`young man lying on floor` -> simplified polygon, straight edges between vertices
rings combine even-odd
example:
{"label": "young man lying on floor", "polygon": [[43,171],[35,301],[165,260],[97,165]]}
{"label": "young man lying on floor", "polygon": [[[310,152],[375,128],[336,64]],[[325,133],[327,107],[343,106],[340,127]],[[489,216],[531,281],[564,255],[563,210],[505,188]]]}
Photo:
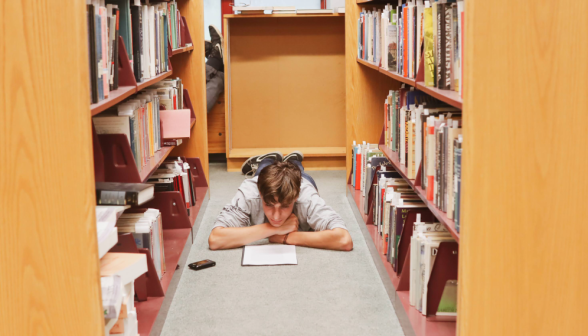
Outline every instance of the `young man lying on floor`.
{"label": "young man lying on floor", "polygon": [[209,237],[209,246],[212,250],[236,248],[264,238],[269,238],[269,242],[326,249],[348,251],[353,249],[353,242],[342,219],[319,195],[315,182],[304,170],[301,163],[303,156],[301,152],[294,152],[283,158],[279,151],[252,157],[243,164],[242,171],[245,175],[254,174],[254,178],[245,180],[241,185],[231,203],[225,206],[217,219]]}

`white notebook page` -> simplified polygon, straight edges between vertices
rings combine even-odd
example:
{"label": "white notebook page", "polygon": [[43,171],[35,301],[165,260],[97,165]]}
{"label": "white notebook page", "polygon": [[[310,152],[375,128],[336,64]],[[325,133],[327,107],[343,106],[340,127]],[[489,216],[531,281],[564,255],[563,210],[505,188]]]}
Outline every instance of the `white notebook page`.
{"label": "white notebook page", "polygon": [[243,266],[250,265],[297,265],[296,249],[294,245],[255,245],[253,246],[245,246],[244,249],[242,263]]}

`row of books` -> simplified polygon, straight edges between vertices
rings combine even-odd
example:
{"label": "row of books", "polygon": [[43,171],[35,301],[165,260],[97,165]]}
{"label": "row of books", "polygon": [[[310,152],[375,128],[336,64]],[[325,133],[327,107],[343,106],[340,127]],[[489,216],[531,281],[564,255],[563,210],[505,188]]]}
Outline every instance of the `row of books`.
{"label": "row of books", "polygon": [[[442,242],[454,242],[453,238],[442,224],[437,222],[433,219],[427,220],[423,220],[425,214],[416,214],[416,220],[413,225],[413,231],[410,244],[410,269],[405,271],[410,272],[409,297],[410,305],[414,307],[424,315],[426,315],[428,302],[427,298],[428,294],[428,286],[439,247]],[[458,280],[450,280],[446,282],[436,314],[438,316],[457,316],[457,304]]]}
{"label": "row of books", "polygon": [[165,139],[161,127],[161,110],[183,110],[183,86],[180,78],[163,80],[132,96],[115,107],[93,117],[93,123],[97,134],[125,134],[128,138],[138,171],[141,172],[147,161],[152,156],[165,145],[176,145],[176,141]]}
{"label": "row of books", "polygon": [[[357,190],[362,190],[364,199],[364,213],[368,215],[371,198],[373,221],[378,233],[377,239],[381,240],[382,250],[393,269],[398,275],[402,271],[409,272],[409,270],[401,270],[403,263],[399,260],[400,247],[403,237],[411,237],[410,270],[410,287],[411,299],[415,297],[411,304],[425,316],[427,311],[427,291],[429,279],[435,260],[436,250],[442,241],[453,241],[452,237],[440,223],[435,223],[436,219],[429,209],[407,182],[395,169],[387,158],[373,145],[368,144],[358,145],[354,144],[354,155],[352,175],[352,182]],[[437,311],[437,315],[456,315],[457,311],[456,303],[457,287],[457,281],[452,281],[447,284],[440,304]],[[413,230],[413,223],[409,223],[409,213],[416,213],[417,222],[426,221],[424,235],[417,235],[417,223],[414,223],[414,232],[404,233],[404,230]],[[439,233],[437,237],[427,237],[432,226]]]}
{"label": "row of books", "polygon": [[168,71],[169,65],[168,44],[174,49],[185,46],[185,41],[182,40],[181,17],[176,1],[158,3],[153,5],[136,5],[128,0],[91,0],[87,6],[89,54],[90,56],[91,92],[92,104],[109,97],[110,91],[118,88],[119,35],[122,37],[135,78],[138,83]]}
{"label": "row of books", "polygon": [[162,278],[166,271],[166,266],[163,239],[163,230],[161,214],[158,209],[146,208],[133,208],[124,212],[119,218],[116,223],[118,233],[131,233],[138,248],[147,248],[153,261],[159,279]]}
{"label": "row of books", "polygon": [[193,182],[193,178],[189,163],[186,160],[179,157],[167,158],[153,174],[148,179],[148,183],[126,183],[104,182],[96,182],[96,195],[97,205],[106,206],[139,206],[153,199],[156,192],[167,191],[178,191],[180,194],[188,211],[188,216],[190,213],[190,208],[196,204],[196,191]]}
{"label": "row of books", "polygon": [[424,85],[441,89],[462,92],[461,80],[463,72],[464,5],[463,1],[447,0],[430,1],[412,0],[395,7],[389,4],[382,9],[375,8],[371,11],[362,9],[358,21],[358,58],[374,63],[387,70],[408,78],[415,79],[419,70],[421,59],[424,54]]}
{"label": "row of books", "polygon": [[174,157],[165,160],[160,166],[148,179],[147,183],[153,184],[156,192],[167,191],[178,191],[182,197],[189,215],[190,215],[190,208],[196,204],[196,195],[189,163],[178,157]]}
{"label": "row of books", "polygon": [[462,115],[461,110],[449,106],[417,90],[403,88],[399,90],[391,90],[384,103],[385,145],[398,155],[399,163],[406,168],[406,174],[409,179],[415,179],[420,168],[421,187],[426,193],[427,199],[435,204],[438,208],[447,213],[448,219],[455,219],[456,227],[459,233],[459,204],[461,185],[461,148],[463,140],[461,136],[461,129]]}

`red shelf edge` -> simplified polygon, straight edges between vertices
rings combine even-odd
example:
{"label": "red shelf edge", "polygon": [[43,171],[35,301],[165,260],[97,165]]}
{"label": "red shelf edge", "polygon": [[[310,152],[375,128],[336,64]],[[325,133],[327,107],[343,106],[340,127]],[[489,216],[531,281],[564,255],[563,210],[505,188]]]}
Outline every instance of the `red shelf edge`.
{"label": "red shelf edge", "polygon": [[426,194],[420,186],[415,186],[415,180],[408,178],[406,174],[406,168],[399,163],[397,155],[392,152],[387,146],[380,144],[379,148],[389,160],[394,167],[401,175],[407,182],[410,186],[417,194],[426,205],[436,218],[445,226],[457,243],[459,243],[459,234],[455,228],[455,222],[447,217],[447,215],[442,211],[434,204],[426,199]]}
{"label": "red shelf edge", "polygon": [[154,153],[156,154],[148,159],[146,165],[142,167],[140,174],[140,178],[143,184],[149,177],[161,164],[164,161],[175,146],[164,146],[158,151]]}
{"label": "red shelf edge", "polygon": [[121,86],[116,90],[110,91],[109,93],[111,96],[94,104],[90,104],[91,115],[94,116],[121,102],[121,101],[130,96],[136,92],[136,87],[132,86]]}
{"label": "red shelf edge", "polygon": [[[456,336],[456,321],[444,321],[436,320],[436,317],[426,317],[409,304],[409,291],[396,291],[397,295],[400,300],[410,322],[416,336],[428,336],[432,335],[439,336]],[[366,215],[363,214],[362,207],[363,198],[360,191],[355,189],[351,184],[347,184],[348,190],[352,195],[359,212],[362,216],[363,222],[366,226],[368,230],[388,275],[395,289],[399,286],[399,278],[393,270],[391,264],[386,260],[386,256],[382,252],[382,242],[379,238],[376,230],[376,226],[371,224],[366,224]]]}
{"label": "red shelf edge", "polygon": [[[164,249],[167,241],[168,248],[173,246],[173,251],[166,252],[166,272],[161,280],[164,293],[167,293],[180,258],[186,244],[190,238],[191,229],[183,228],[185,229],[164,229]],[[165,297],[148,297],[148,301],[139,302],[135,302],[135,307],[137,311],[139,330],[140,336],[147,336],[150,334],[165,298]],[[202,208],[206,195],[208,191],[208,187],[196,187],[197,200],[196,205],[190,208],[191,211],[190,216],[191,225],[193,226],[198,215]],[[168,233],[167,238],[165,233]]]}

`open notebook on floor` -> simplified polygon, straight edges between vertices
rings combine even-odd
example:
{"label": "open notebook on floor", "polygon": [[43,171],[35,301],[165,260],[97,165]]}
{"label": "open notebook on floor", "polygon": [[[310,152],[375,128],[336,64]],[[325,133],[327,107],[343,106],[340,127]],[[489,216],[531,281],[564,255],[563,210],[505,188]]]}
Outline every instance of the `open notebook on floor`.
{"label": "open notebook on floor", "polygon": [[276,265],[297,265],[296,249],[294,245],[280,245],[276,244],[274,245],[261,245],[245,246],[243,249],[242,266],[253,266]]}

